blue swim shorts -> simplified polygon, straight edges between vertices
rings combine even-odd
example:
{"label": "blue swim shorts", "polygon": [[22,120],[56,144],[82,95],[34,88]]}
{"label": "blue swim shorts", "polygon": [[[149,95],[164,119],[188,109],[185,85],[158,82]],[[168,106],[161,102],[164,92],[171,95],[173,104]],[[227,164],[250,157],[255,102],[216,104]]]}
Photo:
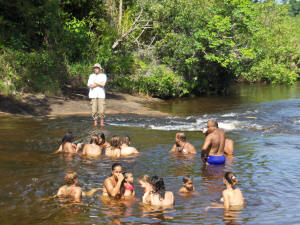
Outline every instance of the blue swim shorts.
{"label": "blue swim shorts", "polygon": [[210,164],[217,165],[224,164],[226,160],[225,156],[223,155],[221,156],[210,156],[207,158],[207,162]]}

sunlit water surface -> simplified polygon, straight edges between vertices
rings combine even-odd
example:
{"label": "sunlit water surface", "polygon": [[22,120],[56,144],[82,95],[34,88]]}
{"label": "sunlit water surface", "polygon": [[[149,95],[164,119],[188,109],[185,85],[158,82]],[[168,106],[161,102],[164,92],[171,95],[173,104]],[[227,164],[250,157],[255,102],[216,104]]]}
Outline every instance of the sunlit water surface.
{"label": "sunlit water surface", "polygon": [[[234,95],[223,97],[197,98],[172,100],[151,107],[174,115],[167,118],[157,118],[127,115],[117,116],[109,116],[104,131],[108,138],[113,135],[129,135],[132,139],[132,143],[142,153],[136,158],[119,159],[114,161],[104,158],[91,160],[50,154],[57,148],[62,137],[66,131],[73,131],[76,137],[76,142],[88,142],[91,134],[102,130],[93,127],[91,119],[87,117],[72,117],[55,119],[11,117],[0,117],[0,224],[15,225],[43,224],[210,224],[300,224],[300,159],[299,155],[300,113],[300,85],[288,87],[238,86]],[[134,172],[137,202],[104,203],[100,200],[100,193],[90,198],[83,198],[82,203],[75,205],[60,202],[58,199],[42,200],[55,194],[60,186],[64,184],[63,178],[66,171],[71,169],[79,173],[79,185],[85,190],[102,186],[104,180],[110,173],[112,162],[122,162],[126,171]],[[204,138],[199,131],[205,124],[207,119],[217,118],[220,126],[227,131],[227,136],[235,141],[235,157],[227,161],[226,166],[216,167],[203,167],[199,154],[194,157],[184,157],[174,156],[167,153],[174,142],[174,135],[179,130],[185,130],[189,141],[200,151]],[[167,189],[174,192],[176,201],[173,208],[162,210],[155,210],[140,204],[143,190],[139,187],[136,181],[142,174],[157,175],[164,177]],[[206,212],[204,208],[212,202],[218,202],[224,187],[222,180],[225,171],[235,171],[239,181],[239,186],[248,202],[243,210],[225,212],[221,209],[211,209]],[[181,186],[182,177],[188,174],[194,176],[194,184],[199,196],[183,197],[176,193]]]}

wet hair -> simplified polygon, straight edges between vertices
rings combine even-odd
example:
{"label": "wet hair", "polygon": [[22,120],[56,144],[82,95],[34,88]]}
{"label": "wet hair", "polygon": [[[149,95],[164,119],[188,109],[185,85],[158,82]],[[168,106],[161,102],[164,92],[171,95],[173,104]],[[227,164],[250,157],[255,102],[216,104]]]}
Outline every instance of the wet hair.
{"label": "wet hair", "polygon": [[67,132],[63,138],[62,139],[62,144],[64,144],[68,142],[72,143],[74,138],[72,132]]}
{"label": "wet hair", "polygon": [[90,144],[98,144],[98,136],[96,135],[92,135],[90,140]]}
{"label": "wet hair", "polygon": [[99,133],[97,134],[98,138],[99,141],[101,137],[102,141],[103,142],[99,143],[101,145],[105,143],[105,137],[104,133],[100,132],[102,133]]}
{"label": "wet hair", "polygon": [[208,122],[210,123],[212,127],[214,127],[218,128],[218,124],[216,120],[212,119],[214,120],[209,120]]}
{"label": "wet hair", "polygon": [[176,137],[180,140],[184,142],[186,141],[186,136],[184,132],[178,132],[176,135]]}
{"label": "wet hair", "polygon": [[112,171],[117,167],[121,167],[122,169],[122,165],[119,163],[114,163],[112,166]]}
{"label": "wet hair", "polygon": [[225,180],[234,188],[238,181],[238,180],[234,174],[235,173],[230,172],[226,172],[224,176]]}
{"label": "wet hair", "polygon": [[189,175],[185,175],[187,176],[184,176],[182,180],[184,182],[182,183],[187,183],[189,181],[193,181],[193,178]]}
{"label": "wet hair", "polygon": [[75,179],[76,180],[78,176],[76,172],[68,172],[65,176],[64,178],[65,182],[67,185],[71,185],[75,183]]}
{"label": "wet hair", "polygon": [[112,136],[110,140],[110,144],[112,148],[113,149],[120,148],[120,138],[117,136]]}
{"label": "wet hair", "polygon": [[126,135],[127,136],[122,137],[122,139],[121,144],[125,144],[129,145],[130,141],[130,137]]}
{"label": "wet hair", "polygon": [[159,197],[163,199],[164,199],[165,195],[165,187],[164,183],[163,178],[160,178],[156,175],[151,177],[151,182],[155,190],[154,189],[154,193],[160,194],[159,195]]}
{"label": "wet hair", "polygon": [[152,184],[150,176],[146,175],[141,176],[138,180],[139,181],[146,182],[150,184]]}

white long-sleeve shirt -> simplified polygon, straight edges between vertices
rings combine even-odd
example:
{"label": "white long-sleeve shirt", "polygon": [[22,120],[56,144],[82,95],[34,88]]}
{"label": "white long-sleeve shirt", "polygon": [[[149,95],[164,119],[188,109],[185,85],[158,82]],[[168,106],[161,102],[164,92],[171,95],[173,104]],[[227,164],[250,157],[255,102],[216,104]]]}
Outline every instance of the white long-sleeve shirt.
{"label": "white long-sleeve shirt", "polygon": [[[92,74],[90,74],[87,86],[89,87],[91,84],[98,83],[107,82],[107,75],[103,73],[96,74],[94,73]],[[89,94],[89,98],[101,98],[105,99],[105,88],[100,86],[96,86],[98,87],[92,88],[90,86]]]}

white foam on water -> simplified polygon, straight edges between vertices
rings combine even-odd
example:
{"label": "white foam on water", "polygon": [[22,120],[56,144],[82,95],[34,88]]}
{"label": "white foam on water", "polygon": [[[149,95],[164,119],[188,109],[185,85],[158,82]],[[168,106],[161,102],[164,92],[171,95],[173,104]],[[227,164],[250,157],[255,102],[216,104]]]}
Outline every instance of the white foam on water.
{"label": "white foam on water", "polygon": [[222,117],[233,117],[238,116],[238,113],[228,113],[226,114],[220,116]]}

